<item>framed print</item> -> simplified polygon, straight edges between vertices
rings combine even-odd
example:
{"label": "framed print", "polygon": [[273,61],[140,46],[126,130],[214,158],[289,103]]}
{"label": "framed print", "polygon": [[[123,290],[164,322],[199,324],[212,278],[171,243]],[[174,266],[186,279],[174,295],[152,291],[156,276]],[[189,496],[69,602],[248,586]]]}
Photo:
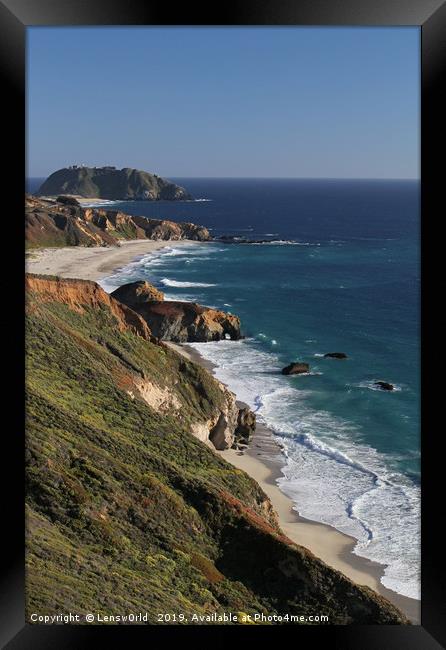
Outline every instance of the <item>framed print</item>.
{"label": "framed print", "polygon": [[[222,647],[231,637],[248,643],[259,635],[299,634],[298,641],[323,640],[341,648],[442,648],[446,642],[440,535],[442,446],[439,382],[432,381],[442,343],[435,343],[441,252],[436,228],[441,212],[438,160],[443,152],[443,73],[446,10],[443,2],[305,2],[283,5],[241,3],[220,9],[218,19],[190,8],[173,16],[162,7],[138,2],[51,3],[4,0],[0,6],[5,122],[5,171],[4,267],[5,309],[3,321],[8,387],[4,412],[13,417],[6,429],[5,544],[2,580],[3,643],[6,648],[88,647],[112,634],[136,636],[138,642],[210,641]],[[25,165],[25,233],[22,228],[23,161]]]}

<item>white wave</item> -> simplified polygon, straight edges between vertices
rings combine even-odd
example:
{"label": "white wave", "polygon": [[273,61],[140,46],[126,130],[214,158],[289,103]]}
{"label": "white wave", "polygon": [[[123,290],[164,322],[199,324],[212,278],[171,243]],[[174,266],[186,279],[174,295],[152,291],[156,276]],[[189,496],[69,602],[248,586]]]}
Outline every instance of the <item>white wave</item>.
{"label": "white wave", "polygon": [[283,447],[285,464],[282,470],[283,476],[277,481],[280,489],[294,501],[295,508],[303,517],[327,524],[358,540],[354,552],[358,555],[380,563],[384,566],[383,584],[394,591],[412,598],[419,598],[420,569],[419,535],[419,488],[391,467],[389,458],[361,442],[360,433],[352,424],[327,412],[311,409],[307,401],[311,393],[301,381],[298,388],[290,382],[285,383],[280,373],[281,364],[275,354],[260,350],[258,340],[200,344],[189,344],[216,365],[214,372],[238,397],[256,411],[258,419],[272,429]]}
{"label": "white wave", "polygon": [[165,300],[170,301],[178,302],[182,302],[199,303],[200,301],[199,297],[189,294],[177,294],[169,292],[165,292]]}
{"label": "white wave", "polygon": [[176,257],[189,256],[193,250],[193,255],[199,255],[200,253],[199,247],[202,245],[198,244],[187,244],[179,248],[173,247],[167,247],[163,249],[160,254],[163,257]]}
{"label": "white wave", "polygon": [[99,201],[94,201],[86,203],[87,202],[82,202],[82,207],[91,207],[91,208],[108,206],[113,205],[117,205],[124,202],[120,200],[108,200],[104,199]]}
{"label": "white wave", "polygon": [[194,287],[210,287],[217,286],[216,284],[185,281],[180,281],[172,280],[168,278],[164,278],[159,282],[165,286],[178,288],[185,287],[183,288]]}
{"label": "white wave", "polygon": [[299,242],[294,240],[269,240],[271,241],[259,242],[253,242],[249,245],[269,246],[273,245],[288,246],[320,246],[320,243],[303,242]]}
{"label": "white wave", "polygon": [[[216,365],[215,374],[236,393],[238,398],[256,410],[258,418],[272,429],[283,446],[285,464],[278,482],[280,489],[291,498],[300,514],[308,519],[323,522],[357,539],[354,553],[385,565],[382,582],[387,587],[409,597],[419,597],[419,489],[390,467],[389,459],[371,447],[361,443],[360,433],[349,422],[333,417],[330,413],[311,409],[307,402],[311,394],[309,381],[289,382],[280,375],[282,365],[275,354],[259,349],[260,342],[253,340],[190,344]],[[155,258],[147,256],[122,269],[119,274],[111,278],[112,288],[135,279],[135,273],[143,260],[147,263]],[[183,282],[163,278],[162,283],[169,287],[205,287],[211,285],[205,283]],[[168,299],[195,300],[191,295],[168,295]],[[381,390],[370,381],[359,387]],[[171,253],[176,247],[172,247],[160,255]],[[178,247],[176,251],[183,253],[184,247]],[[100,284],[111,282],[106,277]]]}
{"label": "white wave", "polygon": [[[141,271],[154,272],[159,268],[166,264],[173,257],[184,257],[193,259],[198,258],[202,255],[207,255],[219,250],[210,246],[205,247],[198,243],[185,244],[180,247],[170,246],[138,256],[131,262],[126,265],[115,270],[113,274],[101,279],[99,282],[103,289],[109,293],[118,287],[141,278]],[[153,278],[149,275],[143,274],[143,278],[153,282]],[[186,300],[186,297],[182,297],[181,300]]]}

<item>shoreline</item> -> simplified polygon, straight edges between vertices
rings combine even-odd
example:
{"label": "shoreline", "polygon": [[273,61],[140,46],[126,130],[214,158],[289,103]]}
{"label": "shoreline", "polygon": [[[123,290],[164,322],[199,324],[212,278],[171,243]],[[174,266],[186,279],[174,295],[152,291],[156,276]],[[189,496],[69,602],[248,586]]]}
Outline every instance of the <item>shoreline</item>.
{"label": "shoreline", "polygon": [[[413,623],[420,624],[421,608],[420,601],[403,596],[385,587],[380,580],[384,572],[384,566],[352,553],[357,540],[328,525],[306,519],[299,515],[292,500],[279,489],[275,480],[281,476],[281,468],[284,464],[280,448],[272,431],[259,422],[250,446],[242,452],[232,449],[215,452],[228,462],[250,475],[260,486],[270,499],[278,515],[280,527],[290,539],[311,551],[314,555],[358,584],[367,586],[386,598],[404,612]],[[153,253],[166,247],[189,244],[207,244],[193,240],[126,240],[118,247],[68,247],[27,250],[26,272],[97,281],[109,275],[143,255]],[[203,357],[193,348],[185,344],[165,342],[171,348],[214,374],[215,365]]]}
{"label": "shoreline", "polygon": [[[269,498],[279,518],[279,524],[286,535],[296,543],[308,549],[317,557],[333,568],[338,570],[358,584],[367,586],[386,598],[405,613],[413,624],[420,624],[421,616],[421,602],[399,594],[385,587],[381,582],[385,566],[353,553],[357,540],[328,525],[302,517],[298,512],[292,499],[282,492],[275,481],[282,476],[281,467],[285,464],[279,444],[275,439],[273,431],[261,423],[257,423],[256,430],[248,448],[242,452],[232,449],[215,452],[228,462],[250,475],[260,486]],[[196,349],[184,344],[165,342],[173,349],[214,374],[215,364],[202,357]]]}
{"label": "shoreline", "polygon": [[192,240],[139,240],[123,240],[118,247],[86,247],[78,246],[54,248],[34,249],[28,249],[25,263],[26,271],[32,273],[96,281],[111,274],[140,256],[155,252],[164,248],[189,244],[206,244],[207,242]]}
{"label": "shoreline", "polygon": [[[95,198],[87,198],[79,195],[69,194],[61,194],[64,196],[68,196],[78,201],[81,207],[91,206],[104,207],[118,203],[124,202],[124,200],[119,200]],[[56,203],[57,197],[61,195],[55,194],[56,195],[39,196],[40,199],[51,203]]]}

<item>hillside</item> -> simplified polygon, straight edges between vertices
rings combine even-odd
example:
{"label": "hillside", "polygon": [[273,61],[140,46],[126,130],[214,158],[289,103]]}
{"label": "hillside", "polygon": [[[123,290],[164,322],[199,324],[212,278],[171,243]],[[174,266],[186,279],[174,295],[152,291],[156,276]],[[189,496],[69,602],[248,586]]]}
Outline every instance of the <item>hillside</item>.
{"label": "hillside", "polygon": [[88,198],[99,198],[115,200],[145,200],[149,201],[164,200],[189,200],[193,198],[185,189],[155,174],[135,169],[125,168],[119,170],[114,167],[96,167],[73,166],[60,169],[50,175],[39,188],[38,195],[45,196],[52,196],[60,194],[73,194]]}
{"label": "hillside", "polygon": [[204,227],[190,223],[178,223],[171,221],[128,215],[119,211],[100,208],[83,208],[75,201],[67,202],[65,197],[60,197],[55,201],[47,201],[28,194],[25,198],[25,235],[27,248],[69,246],[117,246],[122,239],[176,240],[187,239],[201,241],[212,240],[209,231]]}
{"label": "hillside", "polygon": [[223,417],[227,430],[234,427],[234,396],[204,370],[155,340],[142,317],[106,294],[97,284],[86,281],[27,275],[27,453],[27,613],[50,614],[65,612],[149,612],[149,623],[158,623],[158,613],[184,614],[190,624],[193,615],[235,612],[309,616],[327,614],[330,624],[399,624],[408,622],[394,606],[367,588],[357,586],[281,533],[270,502],[255,481],[220,458],[213,449],[212,432]]}

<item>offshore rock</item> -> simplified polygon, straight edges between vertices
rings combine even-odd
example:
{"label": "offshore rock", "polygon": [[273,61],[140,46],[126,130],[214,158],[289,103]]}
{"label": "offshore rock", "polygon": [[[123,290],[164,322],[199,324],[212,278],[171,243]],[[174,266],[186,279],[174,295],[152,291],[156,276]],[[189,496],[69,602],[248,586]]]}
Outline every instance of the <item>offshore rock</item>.
{"label": "offshore rock", "polygon": [[381,390],[390,391],[394,390],[394,386],[390,383],[382,381],[376,381],[375,384],[375,386],[379,387]]}
{"label": "offshore rock", "polygon": [[282,369],[282,374],[287,375],[301,374],[309,372],[309,364],[301,362],[293,362],[289,364],[289,365]]}

